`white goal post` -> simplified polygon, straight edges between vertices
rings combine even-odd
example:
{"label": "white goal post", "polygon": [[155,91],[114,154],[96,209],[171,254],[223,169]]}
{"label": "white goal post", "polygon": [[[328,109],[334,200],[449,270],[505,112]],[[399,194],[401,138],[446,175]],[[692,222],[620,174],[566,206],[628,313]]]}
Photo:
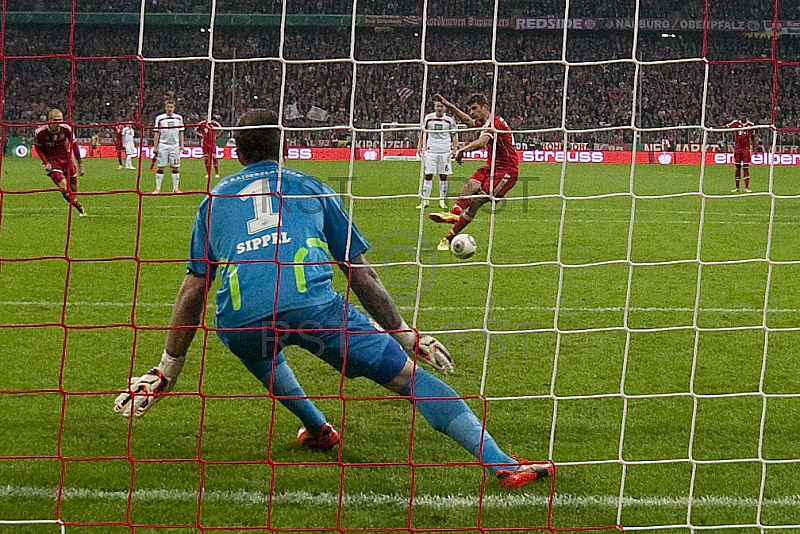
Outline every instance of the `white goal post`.
{"label": "white goal post", "polygon": [[[387,147],[387,143],[393,142],[393,139],[386,139],[387,135],[396,132],[414,132],[417,136],[421,129],[421,125],[417,123],[416,124],[391,122],[381,122],[380,127],[380,160],[416,161],[420,161],[420,155],[411,156],[393,155],[387,156],[385,153],[385,148],[394,148],[392,147]],[[413,141],[416,143],[416,139]]]}

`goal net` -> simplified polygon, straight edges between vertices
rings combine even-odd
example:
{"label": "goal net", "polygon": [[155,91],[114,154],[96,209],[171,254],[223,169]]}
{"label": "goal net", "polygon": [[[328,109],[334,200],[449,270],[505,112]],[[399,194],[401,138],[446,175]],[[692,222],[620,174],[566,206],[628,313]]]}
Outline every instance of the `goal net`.
{"label": "goal net", "polygon": [[[800,449],[797,444],[800,244],[798,233],[800,138],[800,8],[785,0],[594,1],[590,0],[422,2],[144,0],[138,5],[111,0],[6,1],[3,6],[0,94],[4,148],[0,178],[0,533],[411,532],[654,531],[795,532],[800,526]],[[277,111],[286,151],[280,164],[314,175],[333,188],[372,247],[367,254],[409,325],[439,338],[451,350],[457,371],[446,378],[506,453],[556,464],[556,476],[515,491],[503,490],[484,465],[426,424],[415,405],[363,380],[346,380],[296,347],[284,352],[305,391],[342,435],[342,445],[328,453],[305,450],[295,442],[298,421],[223,347],[214,329],[214,287],[177,388],[142,418],[122,419],[111,407],[127,382],[157,364],[188,255],[189,238],[197,207],[217,182],[205,165],[196,126],[217,116],[224,128],[216,149],[223,177],[241,169],[228,139],[240,115],[256,106]],[[504,118],[513,132],[520,164],[519,181],[505,198],[492,198],[465,229],[479,244],[476,255],[465,261],[435,247],[450,227],[433,223],[420,203],[419,126],[438,92],[464,110],[470,94],[484,93],[491,113]],[[80,141],[86,171],[75,194],[89,214],[78,219],[44,172],[30,140],[57,107]],[[150,167],[155,118],[171,98],[186,124],[178,195],[160,194]],[[490,145],[453,165],[448,205],[495,148]],[[134,171],[119,168],[113,128],[127,122],[135,127]],[[751,133],[750,166],[734,166],[736,136]],[[480,139],[479,128],[458,131],[461,145]],[[334,286],[356,303],[347,280],[337,275]]]}

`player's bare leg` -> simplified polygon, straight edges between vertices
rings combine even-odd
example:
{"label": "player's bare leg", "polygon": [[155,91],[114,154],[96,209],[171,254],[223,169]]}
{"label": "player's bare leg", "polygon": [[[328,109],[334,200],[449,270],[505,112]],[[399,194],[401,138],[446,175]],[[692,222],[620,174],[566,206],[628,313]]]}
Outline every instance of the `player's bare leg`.
{"label": "player's bare leg", "polygon": [[477,194],[480,190],[480,181],[471,179],[462,187],[460,197],[449,213],[433,213],[429,214],[430,219],[438,223],[454,224],[459,219],[459,215],[470,207],[473,200],[470,196]]}
{"label": "player's bare leg", "polygon": [[429,200],[432,190],[433,174],[426,174],[424,178],[422,192],[422,198],[420,204],[416,206],[416,209],[425,209],[429,203],[428,198]]}
{"label": "player's bare leg", "polygon": [[440,208],[444,210],[448,210],[447,200],[446,202],[449,188],[448,175],[439,175],[439,189],[440,197],[439,204]]}
{"label": "player's bare leg", "polygon": [[180,168],[175,166],[171,166],[171,174],[173,186],[173,193],[179,194],[183,192],[179,189],[180,173],[179,175]]}
{"label": "player's bare leg", "polygon": [[750,188],[750,167],[748,163],[743,163],[743,176],[744,180],[745,192],[749,193],[752,192]]}
{"label": "player's bare leg", "polygon": [[735,188],[730,191],[737,194],[740,190],[740,182],[742,166],[740,163],[736,163],[735,166]]}

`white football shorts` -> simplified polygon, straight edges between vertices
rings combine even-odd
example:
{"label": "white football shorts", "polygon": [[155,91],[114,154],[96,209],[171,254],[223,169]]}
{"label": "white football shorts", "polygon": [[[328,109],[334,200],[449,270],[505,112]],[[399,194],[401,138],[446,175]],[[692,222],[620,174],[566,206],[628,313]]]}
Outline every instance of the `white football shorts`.
{"label": "white football shorts", "polygon": [[127,156],[135,157],[137,155],[136,152],[135,146],[132,142],[131,144],[126,144],[124,148]]}
{"label": "white football shorts", "polygon": [[427,153],[425,156],[425,161],[424,166],[426,175],[431,174],[448,175],[452,174],[451,157],[451,153]]}
{"label": "white football shorts", "polygon": [[158,152],[156,162],[156,167],[161,168],[168,166],[172,167],[180,167],[180,149],[178,145],[168,146],[163,146],[163,145],[158,148]]}

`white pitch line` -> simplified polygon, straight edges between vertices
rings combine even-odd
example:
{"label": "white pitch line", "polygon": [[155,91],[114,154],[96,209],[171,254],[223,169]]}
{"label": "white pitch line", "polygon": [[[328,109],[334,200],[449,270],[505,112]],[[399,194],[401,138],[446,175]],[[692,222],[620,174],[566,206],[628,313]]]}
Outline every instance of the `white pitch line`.
{"label": "white pitch line", "polygon": [[[58,207],[43,207],[30,208],[24,207],[5,207],[2,212],[12,212],[36,214],[45,211],[62,211],[66,213],[66,205]],[[637,208],[636,214],[650,213],[655,214],[679,215],[700,216],[700,210],[677,210],[653,209],[643,209]],[[188,210],[193,216],[197,209],[195,206],[168,204],[163,205],[157,204],[149,204],[144,208],[144,212],[151,209],[162,209],[174,211]],[[616,212],[630,214],[630,208],[599,208],[569,207],[567,212],[576,211],[586,212],[609,213]],[[768,221],[768,214],[755,212],[707,212],[707,216],[722,215],[738,217],[759,217]],[[102,211],[119,212],[121,208],[110,206],[95,206],[92,211]],[[775,214],[775,219],[800,219],[800,214]],[[138,210],[137,205],[130,208]],[[535,200],[534,196],[527,200]],[[580,197],[573,200],[582,200]]]}
{"label": "white pitch line", "polygon": [[[625,308],[621,306],[603,307],[575,307],[563,306],[558,308],[550,306],[491,306],[489,311],[555,312],[554,311],[577,313],[581,312],[596,313],[613,313],[624,312]],[[478,311],[485,311],[485,307],[464,305],[466,306],[419,306],[419,311],[431,312]],[[687,312],[694,312],[694,307],[629,307],[628,311],[652,313]],[[0,301],[0,306],[13,306],[17,307],[32,306],[61,308],[63,302],[49,301]],[[110,302],[68,301],[66,306],[91,307],[119,307],[132,308],[132,302]],[[701,307],[698,311],[712,313],[763,313],[763,308],[705,308]],[[136,308],[170,308],[175,304],[170,302],[156,303],[136,302]],[[799,313],[800,309],[792,308],[768,308],[768,313]],[[414,306],[397,305],[398,309],[405,311],[415,310]],[[215,305],[209,304],[208,308],[215,309]]]}
{"label": "white pitch line", "polygon": [[[273,504],[319,506],[338,506],[340,494],[331,492],[315,493],[303,491],[291,491],[274,494],[272,498]],[[526,493],[484,495],[483,507],[502,508],[545,506],[549,503],[549,495]],[[409,495],[360,492],[344,494],[343,501],[344,506],[362,507],[373,506],[408,506]],[[475,507],[481,502],[477,495],[443,495],[415,494],[413,501],[415,506],[443,509]],[[203,502],[261,505],[270,502],[269,493],[240,490],[236,491],[206,491],[203,495]],[[616,495],[587,495],[555,494],[553,501],[554,506],[567,507],[618,507],[620,500]],[[181,490],[159,489],[133,490],[132,497],[134,501],[197,502],[197,492]],[[82,488],[65,488],[62,493],[62,500],[128,501],[128,491],[110,491]],[[702,506],[732,508],[756,508],[760,502],[755,497],[721,496],[698,496],[692,500],[693,506]],[[56,488],[6,486],[0,486],[0,498],[34,498],[55,500],[59,494]],[[662,497],[623,497],[622,506],[671,507],[686,507],[689,502],[689,497],[666,496]],[[800,495],[789,495],[779,498],[762,500],[762,506],[800,506]]]}
{"label": "white pitch line", "polygon": [[[739,213],[726,213],[723,215],[735,217],[730,220],[715,220],[714,215],[706,215],[704,222],[705,226],[714,225],[751,225],[764,226],[769,224],[769,218],[763,214]],[[699,217],[699,212],[687,211],[652,210],[637,210],[637,216],[636,221],[640,224],[681,224],[699,226],[699,220],[667,220],[645,219],[640,216],[644,213],[690,215]],[[100,218],[138,218],[138,212],[124,213],[119,213],[119,209],[99,206],[92,209],[92,213]],[[630,218],[614,219],[578,219],[567,217],[566,222],[572,224],[630,224]],[[503,221],[510,223],[530,221],[534,220],[538,222],[560,222],[560,217],[503,217]],[[776,214],[773,223],[775,225],[793,225],[800,224],[800,221],[792,219],[800,218],[798,215],[782,215]],[[42,208],[38,209],[20,208],[5,208],[3,212],[35,214],[44,210],[55,210],[64,211],[64,208]],[[620,212],[629,214],[630,210],[581,208],[571,208],[571,211],[578,211],[604,213]],[[166,218],[183,219],[194,219],[196,210],[192,208],[192,214],[180,215],[172,214],[156,216],[160,219]],[[759,221],[742,221],[741,217],[759,217],[763,219]],[[146,218],[149,216],[143,213],[141,217]],[[114,213],[102,213],[107,211]],[[780,220],[785,218],[790,220]]]}

